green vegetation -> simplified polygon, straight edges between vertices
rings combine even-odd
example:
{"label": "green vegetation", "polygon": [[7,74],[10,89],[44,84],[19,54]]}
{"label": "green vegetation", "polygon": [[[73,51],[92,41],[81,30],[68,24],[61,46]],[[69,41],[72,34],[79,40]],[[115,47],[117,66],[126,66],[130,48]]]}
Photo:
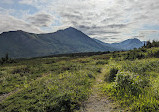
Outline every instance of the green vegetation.
{"label": "green vegetation", "polygon": [[6,57],[2,57],[0,60],[0,64],[2,65],[6,63],[15,63],[15,61],[13,59],[9,58],[8,52],[5,56]]}
{"label": "green vegetation", "polygon": [[[102,93],[109,96],[115,102],[120,104],[121,108],[126,111],[139,112],[157,112],[159,109],[159,57],[159,48],[153,45],[154,46],[148,49],[146,45],[142,48],[136,49],[130,51],[122,52],[104,53],[96,55],[93,53],[90,57],[89,53],[83,54],[73,54],[65,56],[53,57],[46,57],[30,59],[17,59],[15,63],[3,63],[3,65],[0,65],[0,109],[2,112],[9,111],[27,111],[58,112],[67,112],[78,111],[82,105],[82,103],[88,99],[92,91],[91,88],[93,86],[98,75],[102,73],[103,81],[99,85]],[[104,74],[102,69],[105,69]]]}
{"label": "green vegetation", "polygon": [[0,96],[7,95],[7,97],[1,99],[0,110],[3,111],[53,111],[60,112],[66,111],[70,112],[75,110],[79,110],[82,102],[86,100],[91,92],[91,87],[95,79],[96,75],[100,73],[103,63],[95,64],[99,61],[97,60],[92,61],[92,58],[95,58],[95,55],[91,58],[87,57],[83,58],[77,57],[55,57],[41,58],[25,60],[16,60],[17,63],[8,64],[4,64],[4,65],[0,67]]}
{"label": "green vegetation", "polygon": [[105,80],[111,82],[113,82],[115,80],[116,76],[117,72],[118,74],[118,69],[116,68],[112,68],[111,70],[110,68],[110,72],[107,79],[107,76]]}
{"label": "green vegetation", "polygon": [[[106,80],[107,82],[101,86],[102,90],[104,93],[109,95],[114,100],[119,102],[124,109],[124,110],[136,112],[136,111],[145,112],[155,112],[159,111],[159,61],[158,56],[159,48],[155,47],[152,47],[148,49],[146,48],[147,46],[143,47],[145,48],[135,49],[127,52],[117,53],[113,53],[112,58],[107,68],[111,72],[107,72],[105,77],[110,77],[110,79],[112,79],[116,76],[115,80]],[[114,67],[118,68],[118,72],[119,73],[115,72]]]}
{"label": "green vegetation", "polygon": [[121,105],[129,110],[134,111],[141,111],[145,112],[150,111],[157,111],[159,108],[159,99],[158,101],[159,95],[159,86],[158,82],[159,78],[158,72],[159,73],[158,68],[159,70],[159,60],[154,58],[155,59],[147,59],[132,61],[121,61],[116,63],[116,66],[120,66],[120,68],[119,72],[116,77],[115,82],[109,83],[108,85],[110,86],[105,86],[104,91],[107,91],[108,94],[116,100],[120,101]]}
{"label": "green vegetation", "polygon": [[144,48],[148,48],[155,47],[159,47],[159,42],[157,41],[151,41],[153,42],[148,41],[145,43],[147,44],[142,47]]}

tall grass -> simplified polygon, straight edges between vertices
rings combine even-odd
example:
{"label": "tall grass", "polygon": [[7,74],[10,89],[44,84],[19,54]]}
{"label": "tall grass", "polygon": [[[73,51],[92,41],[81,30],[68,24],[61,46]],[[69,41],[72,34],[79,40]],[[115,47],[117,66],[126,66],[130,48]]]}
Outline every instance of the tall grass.
{"label": "tall grass", "polygon": [[[4,101],[0,103],[0,109],[2,112],[9,111],[27,111],[58,112],[71,112],[75,110],[79,110],[82,105],[82,102],[87,99],[91,91],[91,87],[94,81],[97,74],[101,72],[101,68],[103,65],[103,63],[97,64],[96,65],[97,61],[91,61],[90,62],[91,58],[71,58],[60,57],[58,58],[46,58],[26,60],[19,61],[18,63],[14,64],[7,65],[3,65],[0,72],[3,75],[0,75],[1,81],[0,89],[2,95],[11,93]],[[13,93],[11,92],[16,91]]]}
{"label": "tall grass", "polygon": [[[158,83],[159,77],[159,59],[157,58],[147,58],[145,59],[136,59],[132,61],[133,60],[116,61],[112,61],[109,66],[121,66],[117,68],[119,68],[119,72],[116,75],[115,81],[109,81],[108,86],[106,85],[103,86],[105,87],[102,87],[103,91],[110,95],[111,97],[117,101],[119,101],[122,107],[129,110],[129,111],[138,112],[138,111],[143,112],[155,112],[159,111],[159,81]],[[111,72],[111,67],[109,67],[110,70]],[[109,74],[106,76],[109,76],[110,72]],[[147,53],[146,51],[145,54]]]}

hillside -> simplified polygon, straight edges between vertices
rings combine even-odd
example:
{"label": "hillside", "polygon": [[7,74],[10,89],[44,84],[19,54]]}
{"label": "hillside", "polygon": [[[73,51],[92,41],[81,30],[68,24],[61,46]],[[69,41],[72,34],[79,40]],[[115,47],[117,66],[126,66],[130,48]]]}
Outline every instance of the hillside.
{"label": "hillside", "polygon": [[152,112],[157,112],[159,109],[159,102],[158,98],[159,94],[159,61],[158,56],[159,52],[158,43],[154,42],[152,44],[148,44],[142,48],[128,51],[120,52],[116,52],[98,55],[90,56],[82,56],[69,57],[69,56],[41,58],[27,59],[16,59],[14,63],[5,63],[2,65],[0,65],[0,109],[2,112],[11,111],[40,111],[44,112],[48,111],[61,112],[75,112],[73,111],[85,112],[89,111],[94,112],[110,111],[117,112],[121,111]]}
{"label": "hillside", "polygon": [[74,53],[83,52],[94,52],[103,51],[116,50],[110,47],[106,47],[98,43],[80,31],[74,28],[71,27],[63,30],[60,30],[54,33],[42,34],[35,34],[22,31],[15,31],[5,32],[0,35],[0,57],[4,56],[7,52],[10,56],[10,57],[17,58],[21,58],[34,57],[51,55],[58,54]]}
{"label": "hillside", "polygon": [[124,50],[130,50],[135,48],[139,48],[143,46],[145,44],[138,39],[136,38],[133,39],[129,39],[119,43],[112,43],[111,46],[114,46],[112,47]]}
{"label": "hillside", "polygon": [[121,47],[119,48],[115,46],[111,45],[113,44],[103,42],[97,39],[93,38],[97,43],[101,44],[107,48],[110,48],[110,51],[119,51],[123,50]]}
{"label": "hillside", "polygon": [[138,48],[144,45],[144,43],[137,39],[129,39],[124,41],[120,43],[116,43],[108,44],[110,43],[105,43],[99,40],[91,38],[82,32],[72,27],[70,27],[53,33],[41,34],[36,34],[25,32],[20,30],[16,31],[5,32],[1,34],[0,35],[0,57],[3,57],[7,52],[11,58],[23,58],[38,57],[59,54],[77,53],[84,52],[95,52],[102,51],[100,52],[107,51],[113,51],[130,50],[136,48]]}
{"label": "hillside", "polygon": [[143,43],[147,43],[145,42],[143,42],[136,38],[132,38],[134,39],[128,39],[119,43],[105,43],[99,40],[95,39],[94,40],[99,43],[107,47],[113,48],[119,51],[124,50],[131,50],[135,48],[139,48],[143,46],[145,44]]}

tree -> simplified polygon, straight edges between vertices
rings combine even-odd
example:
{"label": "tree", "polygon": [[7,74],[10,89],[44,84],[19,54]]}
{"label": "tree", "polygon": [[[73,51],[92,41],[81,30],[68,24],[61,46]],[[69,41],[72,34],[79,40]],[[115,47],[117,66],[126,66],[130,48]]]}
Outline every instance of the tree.
{"label": "tree", "polygon": [[149,41],[147,41],[147,45],[146,46],[147,48],[151,48],[152,46],[151,42]]}
{"label": "tree", "polygon": [[9,59],[9,57],[8,52],[5,57],[5,60],[8,61]]}

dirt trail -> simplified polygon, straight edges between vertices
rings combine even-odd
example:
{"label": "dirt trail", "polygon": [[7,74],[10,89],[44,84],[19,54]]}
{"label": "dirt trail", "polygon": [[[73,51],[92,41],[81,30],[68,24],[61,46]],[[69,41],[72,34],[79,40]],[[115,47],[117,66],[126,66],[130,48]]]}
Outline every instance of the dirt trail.
{"label": "dirt trail", "polygon": [[88,100],[85,103],[84,101],[84,106],[81,111],[82,112],[118,112],[120,111],[116,108],[118,107],[115,107],[113,103],[109,98],[109,97],[106,96],[101,94],[100,90],[99,85],[103,83],[104,77],[105,69],[103,69],[101,74],[98,75],[96,79],[96,81],[93,87],[92,88],[92,93]]}

